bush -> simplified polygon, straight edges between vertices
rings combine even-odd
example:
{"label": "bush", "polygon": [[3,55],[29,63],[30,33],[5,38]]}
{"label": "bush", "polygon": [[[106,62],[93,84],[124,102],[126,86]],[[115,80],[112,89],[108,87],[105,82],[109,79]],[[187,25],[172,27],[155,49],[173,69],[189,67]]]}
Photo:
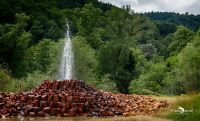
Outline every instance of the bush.
{"label": "bush", "polygon": [[[166,68],[165,64],[161,63],[157,63],[155,64],[151,64],[149,69],[147,69],[145,73],[144,71],[137,80],[132,81],[129,87],[129,91],[130,93],[134,93],[145,94],[145,92],[149,92],[162,93],[167,93],[163,91],[163,87],[165,87],[165,85],[163,81],[164,78],[166,73]],[[148,91],[145,91],[146,90]]]}
{"label": "bush", "polygon": [[21,91],[29,91],[33,89],[40,84],[45,80],[49,80],[48,79],[52,80],[52,78],[46,74],[43,73],[39,71],[34,71],[36,72],[30,73],[25,77],[22,78],[16,81],[18,81],[18,86],[21,86]]}
{"label": "bush", "polygon": [[145,82],[143,81],[133,80],[130,84],[129,89],[129,93],[136,94],[146,94],[143,89],[145,89]]}
{"label": "bush", "polygon": [[11,91],[15,91],[16,89],[15,90],[16,86],[15,88],[16,83],[15,82],[11,77],[9,70],[4,68],[0,65],[0,91],[10,92]]}
{"label": "bush", "polygon": [[118,92],[117,89],[117,87],[114,81],[111,79],[109,74],[104,75],[100,80],[102,81],[98,81],[97,85],[96,86],[97,88],[105,91],[116,93]]}

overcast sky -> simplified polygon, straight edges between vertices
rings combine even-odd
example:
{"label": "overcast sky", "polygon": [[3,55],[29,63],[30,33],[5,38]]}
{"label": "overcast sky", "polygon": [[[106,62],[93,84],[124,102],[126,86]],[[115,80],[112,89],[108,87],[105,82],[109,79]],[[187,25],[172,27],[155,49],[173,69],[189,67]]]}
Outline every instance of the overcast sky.
{"label": "overcast sky", "polygon": [[188,12],[191,13],[196,14],[200,14],[200,0],[98,0],[100,1],[113,4],[114,5],[120,7],[124,5],[131,5],[131,7],[134,11],[139,12],[157,11],[177,12],[182,13]]}

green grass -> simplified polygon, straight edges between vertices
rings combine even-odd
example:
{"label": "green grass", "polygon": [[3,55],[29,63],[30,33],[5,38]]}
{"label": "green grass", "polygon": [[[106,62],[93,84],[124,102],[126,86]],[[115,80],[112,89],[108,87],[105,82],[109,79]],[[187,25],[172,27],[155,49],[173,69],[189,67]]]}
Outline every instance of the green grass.
{"label": "green grass", "polygon": [[[167,114],[167,118],[171,119],[175,121],[199,121],[200,119],[200,95],[191,95],[189,96],[181,96],[177,98],[177,103],[173,105],[172,104],[172,109],[173,109],[169,114],[168,116]],[[179,106],[183,107],[186,110],[193,110],[192,112],[184,113],[180,114],[182,113],[173,112],[173,110],[177,110]]]}

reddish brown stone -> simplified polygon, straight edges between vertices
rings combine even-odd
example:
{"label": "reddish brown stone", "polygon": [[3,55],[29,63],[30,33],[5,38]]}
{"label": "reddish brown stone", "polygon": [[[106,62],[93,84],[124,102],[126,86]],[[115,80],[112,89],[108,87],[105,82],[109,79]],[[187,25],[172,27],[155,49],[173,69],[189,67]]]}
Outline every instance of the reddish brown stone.
{"label": "reddish brown stone", "polygon": [[48,97],[48,102],[54,101],[53,100],[53,95],[50,94]]}
{"label": "reddish brown stone", "polygon": [[65,117],[69,117],[72,116],[68,113],[65,113],[61,116]]}
{"label": "reddish brown stone", "polygon": [[71,106],[71,108],[76,108],[77,106],[77,104],[76,103],[72,103]]}
{"label": "reddish brown stone", "polygon": [[48,107],[48,105],[47,101],[40,101],[40,107],[39,105],[40,108],[47,107]]}
{"label": "reddish brown stone", "polygon": [[49,114],[51,110],[50,111],[50,107],[47,107],[43,108],[43,111],[47,114]]}
{"label": "reddish brown stone", "polygon": [[32,105],[28,105],[24,107],[24,110],[28,112],[28,113],[32,111],[33,110]]}
{"label": "reddish brown stone", "polygon": [[114,94],[102,91],[99,91],[92,87],[87,85],[83,82],[74,80],[58,81],[54,80],[53,83],[49,82],[45,82],[37,87],[31,91],[26,93],[16,93],[18,94],[10,93],[0,93],[0,115],[5,114],[3,115],[11,114],[8,116],[15,116],[20,114],[26,116],[30,115],[33,116],[49,116],[49,114],[53,115],[70,116],[85,115],[92,116],[90,115],[99,116],[128,115],[126,116],[133,115],[148,115],[158,111],[159,109],[168,105],[167,101],[158,101],[150,97],[146,96],[134,95]]}
{"label": "reddish brown stone", "polygon": [[49,104],[50,109],[51,108],[55,108],[56,107],[54,102],[52,100]]}
{"label": "reddish brown stone", "polygon": [[66,96],[66,102],[68,103],[72,103],[73,101],[73,97],[71,96]]}
{"label": "reddish brown stone", "polygon": [[4,109],[0,112],[4,115],[8,113],[8,109]]}
{"label": "reddish brown stone", "polygon": [[87,97],[85,98],[87,102],[91,102],[92,100],[92,98],[91,97]]}
{"label": "reddish brown stone", "polygon": [[43,117],[45,115],[44,111],[40,111],[36,114],[39,116]]}
{"label": "reddish brown stone", "polygon": [[84,106],[85,111],[88,112],[90,108],[89,103],[87,101]]}
{"label": "reddish brown stone", "polygon": [[80,100],[78,96],[73,96],[73,101],[76,103],[78,103]]}
{"label": "reddish brown stone", "polygon": [[47,83],[47,88],[50,89],[52,88],[52,83],[50,82]]}
{"label": "reddish brown stone", "polygon": [[40,95],[38,95],[34,97],[34,100],[36,100],[40,101],[42,96]]}
{"label": "reddish brown stone", "polygon": [[67,111],[71,108],[71,104],[66,103],[64,106],[65,110],[67,110]]}
{"label": "reddish brown stone", "polygon": [[29,116],[31,117],[35,117],[36,116],[35,112],[30,112]]}
{"label": "reddish brown stone", "polygon": [[66,102],[66,98],[63,94],[61,97],[61,102],[64,103]]}
{"label": "reddish brown stone", "polygon": [[25,96],[21,95],[20,98],[20,99],[22,102],[26,102],[27,101]]}
{"label": "reddish brown stone", "polygon": [[33,95],[28,95],[28,101],[33,101],[34,97]]}
{"label": "reddish brown stone", "polygon": [[70,80],[70,86],[69,86],[71,89],[74,88],[75,82],[74,80]]}
{"label": "reddish brown stone", "polygon": [[33,112],[37,113],[39,109],[38,107],[33,107]]}
{"label": "reddish brown stone", "polygon": [[65,82],[67,81],[61,81],[61,85],[64,90],[65,90],[66,87]]}
{"label": "reddish brown stone", "polygon": [[10,117],[11,116],[10,113],[8,113],[4,116],[6,117]]}
{"label": "reddish brown stone", "polygon": [[39,101],[38,100],[34,100],[33,102],[33,106],[36,107],[40,106],[39,105]]}
{"label": "reddish brown stone", "polygon": [[63,108],[63,104],[61,102],[57,102],[57,107],[59,108]]}
{"label": "reddish brown stone", "polygon": [[80,103],[85,103],[86,101],[85,97],[80,97]]}
{"label": "reddish brown stone", "polygon": [[50,115],[55,116],[57,115],[57,108],[52,108],[50,109],[51,111]]}
{"label": "reddish brown stone", "polygon": [[59,98],[59,96],[58,95],[54,95],[54,99],[53,99],[55,103],[60,101]]}
{"label": "reddish brown stone", "polygon": [[77,113],[77,108],[73,108],[68,111],[69,116],[75,116]]}
{"label": "reddish brown stone", "polygon": [[64,108],[61,109],[62,113],[61,111],[61,116],[64,116],[62,115],[68,111]]}
{"label": "reddish brown stone", "polygon": [[40,106],[38,107],[43,108],[44,106],[44,101],[40,101]]}
{"label": "reddish brown stone", "polygon": [[42,95],[42,99],[41,100],[43,101],[47,101],[48,97],[46,94],[44,95]]}
{"label": "reddish brown stone", "polygon": [[109,116],[114,116],[114,113],[112,111],[108,111],[107,114]]}
{"label": "reddish brown stone", "polygon": [[70,86],[70,81],[68,79],[65,83],[66,89]]}
{"label": "reddish brown stone", "polygon": [[26,111],[22,112],[22,115],[26,116],[29,115],[29,111],[28,110],[24,110]]}
{"label": "reddish brown stone", "polygon": [[0,103],[0,107],[3,107],[5,104],[6,103]]}
{"label": "reddish brown stone", "polygon": [[78,110],[79,114],[83,114],[84,108],[84,103],[80,103],[79,106]]}
{"label": "reddish brown stone", "polygon": [[57,80],[53,80],[53,84],[52,88],[55,89],[56,89],[56,86]]}
{"label": "reddish brown stone", "polygon": [[62,114],[62,108],[57,108],[57,114],[63,115]]}
{"label": "reddish brown stone", "polygon": [[86,97],[86,93],[82,92],[80,93],[80,97]]}

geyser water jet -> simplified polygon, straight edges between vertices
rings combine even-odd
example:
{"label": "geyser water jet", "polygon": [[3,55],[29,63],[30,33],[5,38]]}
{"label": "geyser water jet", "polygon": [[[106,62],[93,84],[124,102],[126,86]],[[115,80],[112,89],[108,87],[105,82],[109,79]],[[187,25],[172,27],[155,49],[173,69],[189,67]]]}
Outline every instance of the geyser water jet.
{"label": "geyser water jet", "polygon": [[73,55],[72,46],[70,32],[70,28],[68,22],[66,24],[66,29],[64,42],[64,46],[62,54],[60,66],[59,71],[59,78],[60,80],[71,79],[73,78]]}

